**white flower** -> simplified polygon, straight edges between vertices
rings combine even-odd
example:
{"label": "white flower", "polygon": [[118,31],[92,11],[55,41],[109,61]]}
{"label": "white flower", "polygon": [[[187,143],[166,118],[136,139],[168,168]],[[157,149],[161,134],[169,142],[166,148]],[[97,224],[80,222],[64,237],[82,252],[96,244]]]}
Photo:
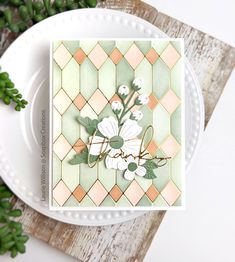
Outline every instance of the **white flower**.
{"label": "white flower", "polygon": [[143,113],[139,110],[134,111],[131,115],[130,118],[130,119],[138,121],[142,119],[143,117]]}
{"label": "white flower", "polygon": [[135,156],[139,155],[140,148],[141,144],[141,140],[136,137],[141,133],[142,129],[135,120],[127,119],[119,130],[118,125],[118,121],[112,116],[109,117],[105,118],[97,125],[98,129],[105,138],[100,137],[98,136],[90,137],[90,141],[91,145],[89,147],[89,151],[91,155],[99,155],[104,152],[108,153],[105,160],[106,167],[110,169],[111,168],[122,170],[126,169],[126,160],[124,159],[122,154],[127,155],[131,154]]}
{"label": "white flower", "polygon": [[136,91],[140,90],[143,86],[143,79],[141,78],[137,78],[133,80],[132,85],[133,89]]}
{"label": "white flower", "polygon": [[119,101],[114,101],[111,103],[111,107],[115,114],[119,114],[123,108],[123,106],[121,102]]}
{"label": "white flower", "polygon": [[132,157],[134,156],[129,156],[126,160],[126,171],[124,173],[124,178],[128,180],[133,180],[136,174],[137,175],[142,177],[145,176],[146,172],[146,168],[143,166],[142,166],[145,162],[147,160],[136,158]]}
{"label": "white flower", "polygon": [[137,105],[144,105],[148,104],[149,100],[149,98],[146,94],[142,94],[136,98],[135,103]]}
{"label": "white flower", "polygon": [[122,85],[118,88],[118,94],[122,97],[124,98],[127,97],[128,93],[129,95],[129,90],[128,86]]}

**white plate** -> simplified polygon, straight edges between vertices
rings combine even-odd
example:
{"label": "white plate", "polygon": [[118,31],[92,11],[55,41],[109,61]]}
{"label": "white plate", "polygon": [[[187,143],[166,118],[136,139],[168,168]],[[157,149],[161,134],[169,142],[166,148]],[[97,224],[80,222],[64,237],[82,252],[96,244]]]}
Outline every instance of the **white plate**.
{"label": "white plate", "polygon": [[[45,109],[48,114],[49,86],[49,39],[64,39],[86,37],[100,38],[105,37],[114,38],[120,37],[124,38],[139,37],[165,37],[165,34],[149,23],[137,17],[121,12],[102,9],[84,9],[67,12],[57,15],[45,20],[29,29],[16,40],[7,50],[3,56],[0,63],[3,69],[9,72],[12,79],[25,97],[31,103],[20,114],[8,107],[1,105],[0,117],[1,121],[5,125],[0,128],[1,145],[0,168],[0,172],[3,179],[16,195],[31,207],[49,217],[68,223],[83,225],[102,225],[122,222],[137,217],[145,212],[141,211],[49,211],[47,202],[41,200],[41,133],[40,135],[41,126],[42,110]],[[204,118],[204,112],[201,91],[193,72],[188,62],[186,62],[186,85],[185,83],[186,94],[186,169],[192,160],[199,142],[203,130]],[[48,116],[46,113],[47,127],[48,131]]]}

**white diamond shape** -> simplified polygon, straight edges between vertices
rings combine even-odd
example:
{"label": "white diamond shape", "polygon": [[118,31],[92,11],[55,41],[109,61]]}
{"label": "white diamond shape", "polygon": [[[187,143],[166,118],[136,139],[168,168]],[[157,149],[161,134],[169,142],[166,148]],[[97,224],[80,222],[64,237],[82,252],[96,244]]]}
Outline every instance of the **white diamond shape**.
{"label": "white diamond shape", "polygon": [[58,65],[59,65],[62,70],[64,67],[68,62],[71,58],[72,56],[68,50],[67,50],[63,44],[62,44],[55,50],[54,55],[54,59]]}
{"label": "white diamond shape", "polygon": [[72,102],[68,95],[65,93],[63,89],[61,89],[56,95],[53,100],[53,103],[55,107],[61,115],[62,114],[67,110],[67,109]]}
{"label": "white diamond shape", "polygon": [[63,159],[67,154],[72,147],[71,146],[68,142],[63,135],[60,135],[58,139],[55,142],[53,146],[53,150],[59,158],[60,160],[64,160]]}

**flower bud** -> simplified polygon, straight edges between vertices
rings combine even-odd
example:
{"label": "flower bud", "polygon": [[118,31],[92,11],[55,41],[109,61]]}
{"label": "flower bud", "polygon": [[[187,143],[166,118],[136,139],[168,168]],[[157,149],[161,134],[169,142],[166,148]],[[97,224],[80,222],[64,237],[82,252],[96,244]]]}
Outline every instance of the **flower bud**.
{"label": "flower bud", "polygon": [[129,88],[127,86],[123,85],[121,85],[118,89],[118,93],[120,96],[120,97],[124,99],[128,96],[129,92]]}
{"label": "flower bud", "polygon": [[135,104],[138,105],[144,105],[148,104],[149,100],[149,98],[146,94],[142,94],[135,99]]}
{"label": "flower bud", "polygon": [[133,80],[132,85],[133,90],[136,91],[140,90],[143,86],[143,79],[141,78],[137,78]]}
{"label": "flower bud", "polygon": [[119,101],[114,101],[111,103],[111,107],[113,111],[115,114],[119,114],[123,108],[123,106],[121,102]]}
{"label": "flower bud", "polygon": [[143,113],[139,110],[134,111],[131,115],[130,118],[130,119],[138,121],[142,119],[143,117]]}

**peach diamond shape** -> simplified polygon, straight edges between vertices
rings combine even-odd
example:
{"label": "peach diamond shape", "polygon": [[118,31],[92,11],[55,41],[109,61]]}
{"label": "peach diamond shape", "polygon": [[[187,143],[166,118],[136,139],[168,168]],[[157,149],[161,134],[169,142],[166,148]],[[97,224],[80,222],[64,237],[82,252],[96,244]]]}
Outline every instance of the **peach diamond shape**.
{"label": "peach diamond shape", "polygon": [[89,197],[90,197],[97,206],[101,205],[100,204],[104,199],[108,193],[100,182],[97,180],[88,192]]}
{"label": "peach diamond shape", "polygon": [[97,44],[93,50],[92,50],[88,56],[89,58],[98,70],[101,66],[102,66],[106,59],[107,59],[108,55],[107,55],[99,44]]}
{"label": "peach diamond shape", "polygon": [[111,191],[109,193],[112,198],[116,201],[120,200],[119,199],[122,195],[123,194],[119,187],[116,185],[111,189]]}
{"label": "peach diamond shape", "polygon": [[74,59],[76,60],[78,64],[82,64],[86,57],[86,55],[82,49],[80,48],[79,48],[74,55]]}
{"label": "peach diamond shape", "polygon": [[144,191],[143,190],[135,180],[133,180],[133,181],[129,186],[125,192],[126,193],[124,193],[129,200],[132,204],[134,207],[137,204],[144,194]]}
{"label": "peach diamond shape", "polygon": [[71,194],[70,190],[67,187],[63,181],[61,180],[56,186],[53,190],[53,197],[60,206],[64,206],[63,205],[69,197]]}
{"label": "peach diamond shape", "polygon": [[163,143],[161,146],[161,148],[168,158],[169,157],[173,157],[177,154],[180,149],[180,145],[178,143],[172,135],[170,135]]}
{"label": "peach diamond shape", "polygon": [[155,155],[156,152],[158,148],[156,142],[153,140],[152,139],[147,148],[147,150],[152,156]]}
{"label": "peach diamond shape", "polygon": [[106,105],[108,102],[108,101],[103,94],[98,88],[93,94],[88,101],[88,102],[93,109],[96,113],[98,116],[100,113]]}
{"label": "peach diamond shape", "polygon": [[144,57],[144,55],[143,54],[135,44],[133,44],[130,48],[125,55],[125,57],[126,59],[133,69],[137,69],[136,68],[142,60]]}
{"label": "peach diamond shape", "polygon": [[77,152],[75,153],[80,153],[86,146],[86,144],[79,138],[75,144],[74,143],[73,149]]}
{"label": "peach diamond shape", "polygon": [[84,97],[80,94],[78,94],[78,96],[73,100],[75,101],[73,101],[76,107],[80,110],[83,108],[86,103],[86,101]]}
{"label": "peach diamond shape", "polygon": [[53,149],[56,154],[59,158],[61,160],[65,157],[71,148],[71,146],[62,134],[61,134],[55,142],[54,141]]}
{"label": "peach diamond shape", "polygon": [[167,202],[170,206],[172,206],[178,198],[179,197],[181,193],[180,191],[172,181],[169,181],[165,187],[162,191],[161,194],[163,197]]}
{"label": "peach diamond shape", "polygon": [[121,98],[116,94],[114,94],[112,98],[109,100],[110,104],[114,101],[120,101],[121,103]]}
{"label": "peach diamond shape", "polygon": [[56,95],[53,100],[53,103],[55,107],[61,115],[64,113],[72,102],[68,95],[65,93],[63,89],[61,89]]}
{"label": "peach diamond shape", "polygon": [[73,194],[78,201],[81,202],[81,201],[84,197],[86,194],[86,193],[82,186],[80,185],[78,185],[74,191]]}
{"label": "peach diamond shape", "polygon": [[180,103],[180,99],[176,95],[170,88],[161,100],[161,103],[170,114],[172,114],[179,105]]}
{"label": "peach diamond shape", "polygon": [[152,93],[149,97],[148,107],[152,110],[155,108],[158,102],[158,101],[154,94]]}
{"label": "peach diamond shape", "polygon": [[110,55],[110,57],[114,64],[118,64],[122,58],[123,57],[121,52],[116,48],[115,48]]}
{"label": "peach diamond shape", "polygon": [[68,62],[71,58],[72,56],[68,50],[67,50],[63,44],[61,44],[55,51],[53,56],[54,58],[54,59],[61,69],[65,68],[64,67]]}
{"label": "peach diamond shape", "polygon": [[146,190],[146,194],[148,197],[152,202],[156,199],[159,194],[159,193],[154,185],[151,185],[147,191]]}
{"label": "peach diamond shape", "polygon": [[159,57],[157,53],[154,48],[151,48],[146,55],[147,60],[152,64],[154,64],[158,58]]}
{"label": "peach diamond shape", "polygon": [[173,67],[179,59],[180,57],[180,55],[176,50],[170,43],[162,53],[161,56],[162,59],[169,68],[172,69]]}

